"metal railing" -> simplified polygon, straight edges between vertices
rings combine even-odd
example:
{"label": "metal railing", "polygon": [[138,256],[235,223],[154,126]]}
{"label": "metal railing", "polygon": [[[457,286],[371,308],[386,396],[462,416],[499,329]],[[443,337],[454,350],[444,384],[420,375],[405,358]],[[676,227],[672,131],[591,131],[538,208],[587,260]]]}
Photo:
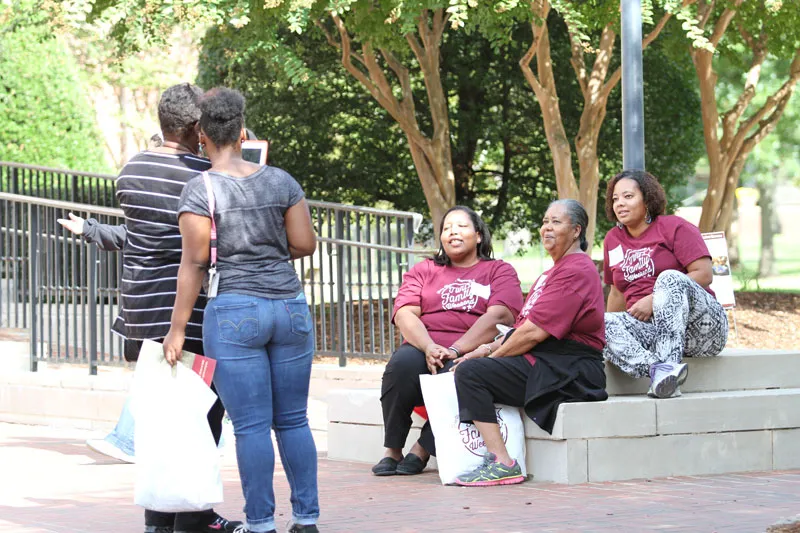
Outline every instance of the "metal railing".
{"label": "metal railing", "polygon": [[[109,224],[124,223],[122,211],[115,208],[114,177],[0,162],[0,326],[30,329],[32,371],[39,361],[88,364],[93,374],[99,365],[123,365],[121,340],[110,333],[110,327],[119,311],[122,255],[97,249],[60,227],[56,220],[71,212]],[[422,217],[413,213],[308,201],[320,242],[314,255],[293,261],[314,317],[317,355],[338,357],[343,367],[348,357],[387,358],[402,340],[391,322],[393,299],[404,273],[426,251],[413,249],[414,234]],[[90,205],[65,200],[91,198],[104,205]],[[83,186],[90,187],[91,193],[79,190]]]}

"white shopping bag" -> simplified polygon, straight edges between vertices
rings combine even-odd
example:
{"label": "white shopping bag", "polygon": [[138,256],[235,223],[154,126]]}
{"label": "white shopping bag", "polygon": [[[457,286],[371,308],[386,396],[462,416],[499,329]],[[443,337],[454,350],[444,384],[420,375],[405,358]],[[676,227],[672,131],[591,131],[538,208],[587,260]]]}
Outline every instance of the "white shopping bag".
{"label": "white shopping bag", "polygon": [[[483,458],[487,451],[484,441],[476,427],[470,423],[461,423],[460,419],[453,372],[445,372],[435,375],[419,375],[425,405],[434,436],[437,455],[437,461],[441,482],[446,485],[454,482],[457,477],[472,471],[482,464]],[[520,464],[523,476],[527,475],[525,460],[525,444],[524,427],[519,408],[499,404],[495,404],[498,422],[508,453]]]}
{"label": "white shopping bag", "polygon": [[208,412],[217,397],[199,375],[181,363],[172,368],[164,359],[162,345],[152,341],[144,341],[134,376],[131,406],[135,420],[134,442],[136,453],[136,475],[134,503],[149,510],[165,512],[184,512],[206,510],[223,501],[223,491],[220,473],[219,453],[207,421]]}

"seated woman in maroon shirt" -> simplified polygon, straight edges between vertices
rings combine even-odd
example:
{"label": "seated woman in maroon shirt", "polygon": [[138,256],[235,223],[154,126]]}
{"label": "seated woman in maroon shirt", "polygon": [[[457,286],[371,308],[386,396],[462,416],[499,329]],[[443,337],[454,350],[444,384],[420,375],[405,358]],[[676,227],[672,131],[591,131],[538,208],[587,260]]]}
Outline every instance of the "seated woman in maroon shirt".
{"label": "seated woman in maroon shirt", "polygon": [[540,228],[543,245],[554,261],[553,267],[539,276],[531,289],[513,330],[506,338],[484,345],[456,360],[455,379],[461,422],[473,422],[486,442],[487,452],[483,464],[474,471],[459,477],[455,483],[466,486],[506,485],[524,481],[520,466],[507,452],[496,417],[494,403],[523,407],[527,415],[545,431],[552,433],[558,407],[563,402],[607,400],[602,352],[605,342],[603,314],[604,299],[599,274],[590,257],[585,253],[588,216],[581,204],[574,200],[559,200],[550,204]]}
{"label": "seated woman in maroon shirt", "polygon": [[485,224],[473,210],[457,205],[446,212],[440,227],[440,247],[436,256],[419,263],[407,272],[395,300],[393,320],[406,341],[394,353],[387,365],[383,376],[381,396],[385,431],[385,457],[371,469],[376,476],[421,474],[431,454],[435,454],[433,435],[429,423],[425,424],[420,437],[404,458],[402,453],[411,425],[411,415],[415,406],[424,405],[418,375],[449,370],[455,358],[495,338],[498,324],[512,325],[523,303],[520,283],[514,268],[502,261],[492,259],[491,235]]}
{"label": "seated woman in maroon shirt", "polygon": [[628,170],[617,175],[607,184],[606,215],[617,225],[608,232],[604,241],[604,282],[612,286],[607,305],[605,358],[628,374],[637,378],[649,375],[651,379],[649,395],[660,398],[680,396],[679,387],[688,376],[688,366],[682,362],[682,357],[713,356],[721,352],[727,341],[728,323],[726,314],[709,287],[713,277],[711,257],[700,232],[693,224],[677,216],[665,215],[666,199],[664,191],[654,176],[644,171]]}

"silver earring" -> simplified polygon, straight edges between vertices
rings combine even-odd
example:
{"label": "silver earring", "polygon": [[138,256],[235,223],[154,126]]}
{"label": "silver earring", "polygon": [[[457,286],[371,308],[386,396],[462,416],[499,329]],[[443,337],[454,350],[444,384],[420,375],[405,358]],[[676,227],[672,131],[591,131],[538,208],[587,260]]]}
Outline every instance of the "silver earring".
{"label": "silver earring", "polygon": [[624,226],[624,224],[620,222],[617,222],[616,224],[617,228],[622,229]]}
{"label": "silver earring", "polygon": [[652,218],[649,213],[650,212],[646,210],[646,215],[645,220],[646,224],[651,224],[652,222]]}

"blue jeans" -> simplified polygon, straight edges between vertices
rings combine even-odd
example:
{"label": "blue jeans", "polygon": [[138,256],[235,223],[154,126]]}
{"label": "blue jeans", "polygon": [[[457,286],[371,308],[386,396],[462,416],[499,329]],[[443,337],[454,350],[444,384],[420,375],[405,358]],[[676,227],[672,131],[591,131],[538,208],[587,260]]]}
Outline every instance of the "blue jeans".
{"label": "blue jeans", "polygon": [[267,532],[276,528],[274,519],[275,501],[273,489],[274,453],[270,430],[274,429],[282,462],[290,485],[293,522],[303,525],[315,524],[319,515],[317,480],[317,454],[307,416],[309,386],[314,347],[314,338],[310,313],[303,293],[289,300],[275,300],[233,293],[225,293],[210,301],[205,311],[203,326],[205,354],[217,361],[214,382],[233,424],[239,470],[245,499],[245,513],[249,530],[255,533]]}
{"label": "blue jeans", "polygon": [[134,430],[135,424],[134,419],[130,410],[130,398],[128,398],[125,403],[119,419],[113,431],[106,436],[104,440],[108,442],[128,455],[135,456],[134,441]]}

